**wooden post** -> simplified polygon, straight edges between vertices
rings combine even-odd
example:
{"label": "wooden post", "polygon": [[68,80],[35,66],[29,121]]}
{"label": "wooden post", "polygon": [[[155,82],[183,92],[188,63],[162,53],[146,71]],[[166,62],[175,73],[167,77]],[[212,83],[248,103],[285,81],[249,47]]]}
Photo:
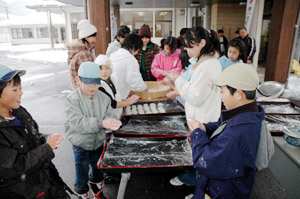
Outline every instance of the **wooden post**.
{"label": "wooden post", "polygon": [[108,45],[111,41],[110,19],[110,1],[108,0],[91,0],[89,1],[90,19],[91,23],[96,26],[97,30],[96,43],[95,48],[95,52],[96,56],[100,54],[105,54]]}
{"label": "wooden post", "polygon": [[268,50],[266,64],[265,81],[277,81],[281,83],[286,83],[288,75],[290,59],[293,45],[294,27],[296,23],[297,18],[299,9],[299,0],[284,0],[280,1],[273,1],[272,16],[270,26],[270,30],[268,42]]}

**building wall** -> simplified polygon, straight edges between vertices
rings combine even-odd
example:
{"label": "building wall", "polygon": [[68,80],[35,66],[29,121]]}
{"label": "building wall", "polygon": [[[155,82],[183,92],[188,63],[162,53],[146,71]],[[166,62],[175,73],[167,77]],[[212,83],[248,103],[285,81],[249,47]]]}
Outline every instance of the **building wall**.
{"label": "building wall", "polygon": [[180,35],[180,30],[185,27],[185,9],[183,8],[176,8],[175,11],[175,24],[174,22],[175,28],[175,32],[174,36],[176,37]]}
{"label": "building wall", "polygon": [[235,34],[234,32],[238,29],[244,26],[246,9],[246,5],[232,4],[225,4],[227,3],[222,4],[218,3],[220,4],[214,4],[212,5],[211,18],[211,28],[216,31],[219,29],[223,29],[224,30],[224,34],[228,39],[229,40],[233,39]]}

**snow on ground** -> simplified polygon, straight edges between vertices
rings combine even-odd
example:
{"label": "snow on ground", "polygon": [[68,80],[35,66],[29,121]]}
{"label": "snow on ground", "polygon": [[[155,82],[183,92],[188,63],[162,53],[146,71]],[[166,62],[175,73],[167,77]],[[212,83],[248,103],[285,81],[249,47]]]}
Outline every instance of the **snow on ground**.
{"label": "snow on ground", "polygon": [[[0,44],[0,51],[8,51],[13,53],[8,55],[8,58],[23,59],[31,60],[35,61],[39,61],[55,63],[59,63],[66,62],[67,60],[67,51],[65,48],[65,44],[55,44],[54,48],[60,50],[52,50],[50,44],[37,44],[17,45],[12,45],[9,43],[4,43]],[[14,53],[17,52],[26,52],[22,54],[19,53],[17,54]]]}

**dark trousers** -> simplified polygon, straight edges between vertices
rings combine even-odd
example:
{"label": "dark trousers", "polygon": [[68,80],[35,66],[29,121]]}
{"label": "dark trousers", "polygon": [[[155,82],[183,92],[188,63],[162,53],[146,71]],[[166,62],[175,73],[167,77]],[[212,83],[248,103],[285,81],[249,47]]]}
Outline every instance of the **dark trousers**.
{"label": "dark trousers", "polygon": [[[75,162],[75,170],[76,174],[75,183],[74,188],[75,186],[75,191],[80,194],[86,193],[89,189],[88,186],[88,182],[89,180],[94,183],[98,183],[102,181],[103,179],[103,174],[97,167],[97,163],[102,153],[103,147],[103,145],[97,149],[92,151],[86,150],[80,147],[73,145],[73,149]],[[89,165],[91,168],[91,172],[89,175]]]}

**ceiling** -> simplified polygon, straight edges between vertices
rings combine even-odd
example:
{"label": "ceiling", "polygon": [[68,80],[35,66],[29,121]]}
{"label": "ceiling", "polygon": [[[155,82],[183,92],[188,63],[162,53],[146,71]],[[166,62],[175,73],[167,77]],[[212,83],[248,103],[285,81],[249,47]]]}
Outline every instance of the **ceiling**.
{"label": "ceiling", "polygon": [[[111,6],[118,5],[122,8],[146,8],[144,7],[151,8],[179,8],[194,7],[190,5],[192,4],[190,3],[196,2],[200,3],[198,4],[200,5],[195,7],[203,7],[206,5],[211,5],[215,3],[235,3],[246,2],[246,0],[110,0],[110,2]],[[83,6],[85,0],[58,0],[58,1],[78,6]],[[132,4],[127,6],[126,2],[132,2]]]}

